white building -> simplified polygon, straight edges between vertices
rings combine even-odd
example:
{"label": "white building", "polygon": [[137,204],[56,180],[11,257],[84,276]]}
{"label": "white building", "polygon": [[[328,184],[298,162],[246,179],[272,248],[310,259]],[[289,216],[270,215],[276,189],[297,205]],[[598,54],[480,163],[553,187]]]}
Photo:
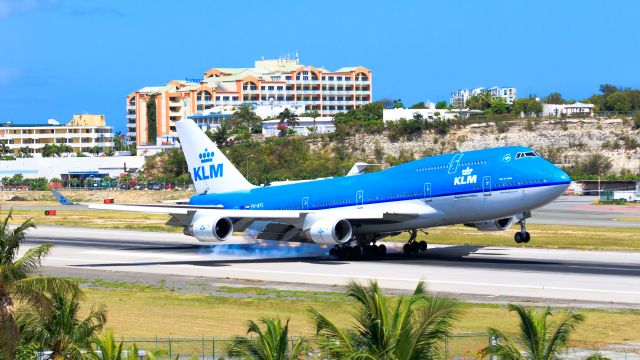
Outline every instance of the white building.
{"label": "white building", "polygon": [[467,89],[461,89],[455,92],[451,93],[449,104],[456,108],[463,108],[466,106],[467,102],[471,96],[476,96],[480,95],[484,90],[490,93],[492,97],[498,97],[502,98],[509,104],[513,104],[517,97],[517,89],[513,87],[493,87],[486,89],[484,87],[480,87],[471,90]]}
{"label": "white building", "polygon": [[447,109],[436,109],[432,108],[426,109],[413,109],[398,108],[394,109],[383,109],[383,122],[396,121],[402,119],[411,120],[415,118],[417,114],[421,115],[422,119],[428,121],[433,121],[439,118],[445,120],[454,120],[460,118],[465,118],[469,116],[483,114],[482,110],[454,109],[449,110]]}
{"label": "white building", "polygon": [[14,155],[19,155],[24,148],[32,157],[41,157],[45,145],[70,145],[73,154],[78,152],[89,154],[92,148],[96,146],[103,152],[114,147],[114,136],[111,126],[105,126],[104,115],[75,115],[71,121],[64,125],[50,118],[47,124],[14,124],[10,122],[0,125],[0,142],[4,143]]}
{"label": "white building", "polygon": [[542,116],[561,116],[563,115],[568,116],[576,115],[593,116],[594,105],[585,103],[577,102],[573,104],[544,104],[543,109]]}
{"label": "white building", "polygon": [[123,173],[135,171],[143,166],[146,159],[142,156],[123,156],[121,157],[74,157],[72,161],[68,158],[51,157],[49,158],[19,158],[15,160],[10,160],[0,161],[0,178],[7,177],[11,177],[17,174],[22,174],[24,178],[36,178],[43,177],[47,179],[57,178],[66,181],[70,178],[76,178],[83,179],[91,177],[96,178],[101,178],[107,175],[112,178],[118,177]]}
{"label": "white building", "polygon": [[[298,125],[294,126],[293,129],[297,135],[308,135],[314,133],[321,134],[335,132],[335,126],[332,117],[317,117],[315,120],[310,117],[301,117],[297,119]],[[280,120],[277,119],[273,120],[267,120],[262,122],[262,133],[265,137],[274,136],[278,136],[281,130],[279,128]]]}

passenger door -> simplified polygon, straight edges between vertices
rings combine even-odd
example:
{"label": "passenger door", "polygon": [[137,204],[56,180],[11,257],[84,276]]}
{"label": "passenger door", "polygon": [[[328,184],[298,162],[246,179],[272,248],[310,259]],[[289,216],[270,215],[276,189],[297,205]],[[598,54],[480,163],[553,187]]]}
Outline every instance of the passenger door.
{"label": "passenger door", "polygon": [[490,196],[491,194],[491,176],[486,176],[484,177],[483,178],[483,192],[484,196]]}
{"label": "passenger door", "polygon": [[363,206],[364,197],[363,194],[363,190],[358,190],[356,193],[356,204],[358,208],[362,208]]}
{"label": "passenger door", "polygon": [[430,202],[432,198],[431,191],[432,193],[431,187],[431,183],[425,183],[424,186],[424,201],[426,202]]}

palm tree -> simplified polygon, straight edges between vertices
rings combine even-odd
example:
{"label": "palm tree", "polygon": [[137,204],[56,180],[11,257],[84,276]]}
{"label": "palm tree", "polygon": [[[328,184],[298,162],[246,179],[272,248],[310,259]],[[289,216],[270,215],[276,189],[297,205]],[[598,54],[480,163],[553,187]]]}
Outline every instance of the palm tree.
{"label": "palm tree", "polygon": [[248,104],[244,104],[237,108],[233,115],[237,120],[245,125],[247,129],[250,134],[259,129],[259,126],[261,119],[255,112],[252,107]]}
{"label": "palm tree", "polygon": [[258,325],[252,320],[248,321],[248,329],[247,334],[256,334],[256,340],[243,337],[236,337],[227,350],[227,354],[231,357],[235,358],[269,360],[275,360],[296,359],[300,358],[307,347],[306,339],[300,338],[289,351],[289,345],[288,331],[289,319],[283,326],[280,319],[265,318],[261,318],[260,321],[267,329],[263,332]]}
{"label": "palm tree", "polygon": [[444,340],[450,336],[454,321],[458,319],[460,312],[458,302],[428,294],[422,281],[418,283],[412,295],[399,297],[393,302],[383,294],[376,281],[371,281],[367,287],[352,281],[347,286],[347,295],[355,299],[356,303],[353,315],[355,324],[353,328],[341,329],[317,310],[312,308],[311,313],[319,339],[318,346],[326,357],[345,359],[421,359],[438,357],[441,353]]}
{"label": "palm tree", "polygon": [[307,114],[308,116],[313,118],[313,124],[314,132],[317,131],[316,124],[316,118],[320,116],[319,111],[314,109]]}
{"label": "palm tree", "polygon": [[279,123],[281,124],[285,122],[287,126],[292,127],[299,125],[297,116],[288,108],[286,108],[278,115]]}
{"label": "palm tree", "polygon": [[80,305],[79,300],[80,293],[69,294],[54,292],[51,296],[52,307],[50,309],[36,308],[23,309],[17,313],[17,320],[23,341],[37,343],[41,348],[52,351],[50,358],[56,360],[81,358],[83,350],[90,348],[91,342],[102,329],[106,321],[106,310],[104,306],[92,308],[84,319],[79,318]]}
{"label": "palm tree", "polygon": [[[495,355],[504,360],[547,360],[558,359],[561,353],[566,347],[570,336],[578,324],[584,321],[584,316],[570,311],[565,312],[556,323],[551,323],[547,320],[552,314],[550,308],[546,308],[543,313],[538,316],[535,310],[516,305],[509,304],[509,310],[516,312],[520,320],[520,336],[517,340],[494,328],[489,328],[489,333],[492,338],[497,339],[498,343],[487,346],[482,351],[483,355]],[[524,349],[520,350],[515,343],[520,343]]]}
{"label": "palm tree", "polygon": [[18,300],[24,304],[30,305],[40,309],[50,308],[52,304],[46,293],[57,292],[73,294],[79,294],[80,290],[76,283],[61,278],[41,276],[33,277],[30,274],[36,271],[39,267],[43,258],[50,252],[52,245],[48,244],[40,245],[27,250],[23,256],[17,259],[19,247],[24,240],[28,230],[35,227],[30,218],[12,230],[9,226],[12,216],[11,211],[0,224],[0,351],[6,360],[13,359],[15,348],[19,333],[14,314],[14,299]]}

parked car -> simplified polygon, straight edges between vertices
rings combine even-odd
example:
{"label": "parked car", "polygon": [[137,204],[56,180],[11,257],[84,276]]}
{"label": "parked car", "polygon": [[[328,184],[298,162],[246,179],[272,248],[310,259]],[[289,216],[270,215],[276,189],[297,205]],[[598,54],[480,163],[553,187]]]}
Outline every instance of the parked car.
{"label": "parked car", "polygon": [[167,190],[172,190],[176,188],[174,184],[168,183],[164,185],[164,189]]}
{"label": "parked car", "polygon": [[137,190],[145,190],[147,188],[145,184],[141,183],[138,183],[132,187],[134,188],[132,189]]}
{"label": "parked car", "polygon": [[163,189],[163,185],[161,184],[153,183],[149,183],[147,186],[148,189],[151,190],[161,190]]}

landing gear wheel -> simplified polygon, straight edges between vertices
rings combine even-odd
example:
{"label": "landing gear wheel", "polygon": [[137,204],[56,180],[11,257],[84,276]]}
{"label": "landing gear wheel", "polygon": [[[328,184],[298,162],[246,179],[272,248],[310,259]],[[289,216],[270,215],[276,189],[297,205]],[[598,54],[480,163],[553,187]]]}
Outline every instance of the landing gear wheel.
{"label": "landing gear wheel", "polygon": [[427,249],[427,242],[423,240],[418,243],[419,245],[419,250],[422,251],[426,251]]}
{"label": "landing gear wheel", "polygon": [[359,258],[362,253],[361,247],[359,246],[349,247],[349,254],[351,258],[355,259]]}
{"label": "landing gear wheel", "polygon": [[336,256],[338,255],[338,251],[337,247],[334,247],[330,249],[329,254],[331,256]]}
{"label": "landing gear wheel", "polygon": [[381,244],[382,245],[378,245],[376,251],[379,256],[383,256],[387,254],[386,253],[387,249],[385,245]]}
{"label": "landing gear wheel", "polygon": [[420,250],[420,246],[417,242],[413,241],[415,242],[410,243],[412,253],[417,254]]}
{"label": "landing gear wheel", "polygon": [[514,236],[514,239],[516,243],[522,243],[523,241],[523,237],[521,232],[516,232]]}
{"label": "landing gear wheel", "polygon": [[410,243],[406,243],[405,245],[404,243],[403,250],[404,254],[408,256],[409,255],[410,255],[412,251],[411,250],[411,245]]}
{"label": "landing gear wheel", "polygon": [[524,243],[528,243],[530,240],[530,234],[529,232],[525,232],[525,236],[523,240]]}

